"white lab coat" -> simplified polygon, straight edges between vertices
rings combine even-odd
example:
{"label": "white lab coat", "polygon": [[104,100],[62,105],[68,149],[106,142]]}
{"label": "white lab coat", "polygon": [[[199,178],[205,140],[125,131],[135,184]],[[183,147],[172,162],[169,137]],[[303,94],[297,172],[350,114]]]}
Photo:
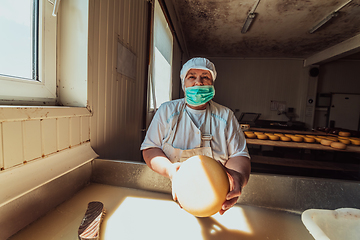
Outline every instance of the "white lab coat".
{"label": "white lab coat", "polygon": [[[184,98],[163,103],[156,113],[149,127],[144,140],[141,146],[141,150],[157,147],[163,150],[164,144],[168,142],[173,127],[176,126],[175,132],[175,136],[171,144],[174,148],[184,150],[194,149],[202,147],[201,130],[198,128],[189,115],[191,112],[185,109],[189,107],[184,108],[185,101]],[[225,164],[229,158],[237,156],[244,156],[250,158],[246,145],[246,140],[238,122],[233,113],[230,109],[214,102],[210,100],[209,109],[211,113],[210,121],[210,126],[212,138],[210,144],[213,154],[214,159],[218,160]],[[177,122],[181,111],[183,111],[179,122]],[[203,110],[201,114],[207,114]]]}

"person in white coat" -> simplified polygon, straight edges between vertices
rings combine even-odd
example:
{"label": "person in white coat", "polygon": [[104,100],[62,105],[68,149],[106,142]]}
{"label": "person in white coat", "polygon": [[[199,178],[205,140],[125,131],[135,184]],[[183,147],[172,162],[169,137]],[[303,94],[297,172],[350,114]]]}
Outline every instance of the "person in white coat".
{"label": "person in white coat", "polygon": [[[181,80],[185,98],[170,101],[162,104],[157,111],[149,127],[141,147],[144,160],[149,167],[156,172],[172,180],[173,176],[181,166],[181,162],[192,156],[199,155],[203,155],[208,156],[222,163],[228,173],[230,184],[230,190],[220,212],[222,214],[234,205],[237,201],[241,193],[242,188],[247,184],[251,172],[250,157],[246,145],[245,137],[233,112],[228,108],[216,103],[212,99],[215,94],[214,82],[216,78],[217,74],[214,64],[205,58],[193,58],[184,64],[180,73]],[[173,197],[176,201],[176,192],[173,192]]]}

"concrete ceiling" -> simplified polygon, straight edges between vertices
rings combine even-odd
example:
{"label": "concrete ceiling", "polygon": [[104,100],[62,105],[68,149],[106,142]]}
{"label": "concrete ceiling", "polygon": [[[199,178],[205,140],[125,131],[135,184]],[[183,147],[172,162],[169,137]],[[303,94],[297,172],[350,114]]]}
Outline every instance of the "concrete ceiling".
{"label": "concrete ceiling", "polygon": [[257,2],[257,0],[172,0],[181,26],[187,51],[190,56],[263,58],[300,58],[304,59],[355,36],[360,34],[360,0],[353,0],[338,11],[338,15],[332,19],[312,34],[308,31],[317,23],[347,2],[349,0],[260,0],[255,11],[256,17],[247,33],[242,34],[241,30],[249,12]]}

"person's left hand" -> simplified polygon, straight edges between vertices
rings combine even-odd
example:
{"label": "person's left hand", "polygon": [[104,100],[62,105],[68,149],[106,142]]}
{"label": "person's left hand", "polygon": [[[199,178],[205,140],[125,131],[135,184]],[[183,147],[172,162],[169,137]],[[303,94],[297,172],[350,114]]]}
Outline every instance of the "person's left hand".
{"label": "person's left hand", "polygon": [[228,194],[226,196],[226,201],[223,203],[222,208],[219,212],[221,215],[223,214],[229,209],[235,205],[238,199],[241,194],[241,192],[244,182],[243,176],[238,172],[234,170],[227,168],[226,167],[226,171],[229,179],[230,186],[230,190]]}

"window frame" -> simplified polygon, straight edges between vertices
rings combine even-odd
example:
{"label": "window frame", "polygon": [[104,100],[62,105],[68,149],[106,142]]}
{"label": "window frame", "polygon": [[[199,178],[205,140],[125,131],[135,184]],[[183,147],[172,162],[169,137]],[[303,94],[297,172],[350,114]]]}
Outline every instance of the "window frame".
{"label": "window frame", "polygon": [[57,94],[56,66],[57,48],[57,17],[52,16],[53,6],[48,0],[39,0],[38,5],[39,9],[38,10],[39,17],[38,26],[38,72],[38,79],[34,80],[23,79],[21,78],[0,75],[0,105],[55,105]]}

